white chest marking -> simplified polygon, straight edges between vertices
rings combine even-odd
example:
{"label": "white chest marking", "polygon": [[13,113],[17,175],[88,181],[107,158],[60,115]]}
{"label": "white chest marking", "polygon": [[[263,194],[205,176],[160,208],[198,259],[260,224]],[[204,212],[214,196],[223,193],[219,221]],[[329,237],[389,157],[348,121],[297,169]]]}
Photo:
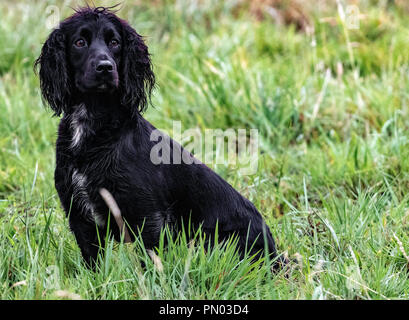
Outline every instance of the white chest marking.
{"label": "white chest marking", "polygon": [[105,224],[105,217],[97,213],[94,204],[90,201],[89,195],[86,189],[87,187],[87,179],[85,175],[80,173],[75,169],[72,175],[73,193],[74,197],[74,201],[77,201],[80,208],[83,208],[83,213],[87,215],[90,214],[98,226],[103,227]]}
{"label": "white chest marking", "polygon": [[83,125],[82,125],[76,122],[78,121],[73,120],[71,124],[71,125],[73,129],[73,135],[71,144],[71,148],[75,148],[76,147],[80,144],[81,138],[83,134]]}
{"label": "white chest marking", "polygon": [[81,104],[76,107],[76,108],[71,117],[71,121],[70,126],[72,130],[72,134],[71,147],[73,149],[79,146],[84,135],[84,121],[86,120],[87,114],[85,106]]}

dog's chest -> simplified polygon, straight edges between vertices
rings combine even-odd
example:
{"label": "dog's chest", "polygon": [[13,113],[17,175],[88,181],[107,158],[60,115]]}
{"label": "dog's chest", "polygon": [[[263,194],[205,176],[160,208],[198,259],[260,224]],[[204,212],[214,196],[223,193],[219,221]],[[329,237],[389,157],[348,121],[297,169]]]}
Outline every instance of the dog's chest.
{"label": "dog's chest", "polygon": [[79,150],[84,143],[89,132],[91,130],[90,125],[90,121],[88,118],[87,112],[85,106],[81,104],[76,106],[74,111],[67,121],[69,121],[70,135],[70,142],[69,147],[73,153]]}
{"label": "dog's chest", "polygon": [[91,200],[90,192],[89,190],[93,188],[89,183],[88,177],[84,173],[80,173],[76,167],[72,171],[72,178],[71,176],[73,195],[73,200],[76,201],[83,214],[88,217],[95,221],[96,224],[102,227],[106,224],[106,216],[98,211],[96,207],[95,201]]}
{"label": "dog's chest", "polygon": [[69,164],[70,169],[68,173],[70,177],[73,195],[73,199],[78,205],[84,215],[93,220],[100,226],[104,226],[106,222],[107,213],[101,209],[102,200],[98,193],[100,187],[108,188],[112,193],[112,176],[116,176],[118,168],[113,150],[106,145],[98,144],[98,139],[96,139],[95,129],[92,125],[93,123],[89,118],[85,106],[79,104],[68,119],[67,146],[72,160]]}

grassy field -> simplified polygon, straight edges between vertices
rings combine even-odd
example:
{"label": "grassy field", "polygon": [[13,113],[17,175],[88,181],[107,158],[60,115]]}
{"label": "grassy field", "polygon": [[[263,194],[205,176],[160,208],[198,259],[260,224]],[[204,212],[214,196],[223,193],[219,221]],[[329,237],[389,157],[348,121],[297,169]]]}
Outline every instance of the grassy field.
{"label": "grassy field", "polygon": [[[200,238],[190,248],[182,235],[165,249],[161,245],[158,251],[164,266],[163,273],[156,270],[140,244],[128,245],[108,242],[101,267],[95,274],[83,267],[80,253],[58,200],[53,181],[57,119],[44,109],[40,96],[38,79],[33,72],[33,63],[50,31],[47,27],[50,5],[55,5],[63,18],[70,15],[74,1],[4,1],[0,5],[0,299],[387,299],[409,299],[409,80],[409,10],[399,1],[357,1],[361,16],[359,29],[350,28],[337,10],[336,1],[320,1],[321,5],[302,8],[310,27],[301,31],[290,24],[277,24],[268,13],[263,17],[254,13],[254,9],[238,1],[125,1],[119,15],[129,20],[138,32],[145,35],[152,54],[158,86],[146,116],[157,128],[170,128],[174,119],[182,122],[182,128],[259,129],[260,151],[258,170],[254,175],[241,175],[236,166],[213,166],[217,172],[257,206],[271,228],[279,249],[294,261],[287,273],[271,274],[266,266],[251,266],[249,259],[240,261],[233,253],[232,243],[205,254]],[[99,5],[114,5],[115,1],[95,1]],[[141,260],[146,262],[146,269],[140,267]]]}

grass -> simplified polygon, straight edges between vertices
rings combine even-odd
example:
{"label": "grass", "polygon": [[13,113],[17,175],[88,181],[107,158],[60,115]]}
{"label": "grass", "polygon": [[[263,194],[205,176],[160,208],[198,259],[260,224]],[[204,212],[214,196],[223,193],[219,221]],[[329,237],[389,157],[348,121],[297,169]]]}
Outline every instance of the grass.
{"label": "grass", "polygon": [[[287,277],[283,273],[271,274],[266,266],[252,266],[249,259],[240,261],[234,253],[234,242],[207,252],[199,235],[194,246],[189,246],[184,235],[157,249],[164,266],[163,274],[156,270],[140,243],[130,245],[107,242],[101,267],[95,274],[83,266],[79,250],[69,229],[53,185],[54,149],[58,120],[42,107],[38,80],[31,68],[50,30],[46,28],[48,5],[56,5],[62,17],[70,15],[69,1],[7,1],[0,5],[0,299],[375,299],[407,299],[409,295],[408,265],[409,191],[409,53],[407,9],[387,2],[360,1],[359,7],[363,16],[359,29],[349,29],[339,17],[336,5],[307,12],[315,32],[299,32],[292,26],[276,25],[270,19],[257,20],[245,9],[237,10],[237,1],[126,1],[119,14],[130,21],[137,31],[145,36],[151,51],[159,86],[146,116],[157,128],[171,129],[173,120],[181,121],[183,129],[259,129],[261,151],[257,174],[243,176],[235,166],[218,166],[213,168],[257,206],[271,228],[280,250],[294,260]],[[96,1],[98,5],[115,3],[111,1]],[[147,268],[139,267],[142,260]]]}

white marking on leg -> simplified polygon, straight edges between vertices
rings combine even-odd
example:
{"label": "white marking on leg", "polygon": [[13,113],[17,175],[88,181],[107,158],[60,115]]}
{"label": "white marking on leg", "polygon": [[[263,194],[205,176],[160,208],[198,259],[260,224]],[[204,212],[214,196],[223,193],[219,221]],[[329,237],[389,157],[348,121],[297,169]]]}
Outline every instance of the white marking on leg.
{"label": "white marking on leg", "polygon": [[157,256],[153,250],[147,249],[147,252],[149,256],[153,262],[155,266],[158,270],[159,272],[163,272],[163,265],[159,256]]}
{"label": "white marking on leg", "polygon": [[91,201],[88,193],[86,189],[87,185],[87,179],[85,175],[80,173],[75,169],[72,175],[72,180],[73,188],[75,199],[78,203],[80,207],[84,208],[86,213],[90,213],[94,220],[97,225],[101,227],[105,226],[105,220],[103,216],[97,213],[94,205]]}

